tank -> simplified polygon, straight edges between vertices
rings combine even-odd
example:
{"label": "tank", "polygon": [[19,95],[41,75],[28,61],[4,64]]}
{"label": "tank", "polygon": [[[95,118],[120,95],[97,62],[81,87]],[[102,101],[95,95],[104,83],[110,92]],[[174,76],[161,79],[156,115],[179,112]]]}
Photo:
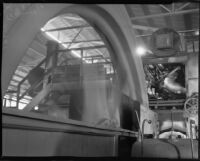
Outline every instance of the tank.
{"label": "tank", "polygon": [[[190,139],[144,139],[143,142],[143,153],[141,147],[142,146],[141,142],[138,141],[133,144],[131,154],[132,157],[136,157],[157,158],[162,158],[189,159],[198,159],[198,142],[197,140],[193,140],[193,157],[192,155],[191,144]],[[144,153],[143,154],[143,155],[140,154]]]}

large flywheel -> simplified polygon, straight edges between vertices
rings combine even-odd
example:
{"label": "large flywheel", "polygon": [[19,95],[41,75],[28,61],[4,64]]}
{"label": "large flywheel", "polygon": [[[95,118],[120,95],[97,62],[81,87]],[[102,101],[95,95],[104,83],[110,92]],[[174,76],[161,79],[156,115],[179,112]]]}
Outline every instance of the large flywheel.
{"label": "large flywheel", "polygon": [[198,93],[194,93],[191,97],[188,98],[184,104],[184,106],[185,114],[190,117],[193,117],[198,115]]}

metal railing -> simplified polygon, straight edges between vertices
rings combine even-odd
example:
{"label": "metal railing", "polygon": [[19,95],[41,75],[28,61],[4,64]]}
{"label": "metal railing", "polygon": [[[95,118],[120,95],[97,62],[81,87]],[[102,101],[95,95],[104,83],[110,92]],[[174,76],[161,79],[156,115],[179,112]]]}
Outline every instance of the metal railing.
{"label": "metal railing", "polygon": [[175,106],[175,107],[178,106],[184,106],[185,100],[186,99],[182,99],[178,100],[149,100],[149,106],[158,107]]}

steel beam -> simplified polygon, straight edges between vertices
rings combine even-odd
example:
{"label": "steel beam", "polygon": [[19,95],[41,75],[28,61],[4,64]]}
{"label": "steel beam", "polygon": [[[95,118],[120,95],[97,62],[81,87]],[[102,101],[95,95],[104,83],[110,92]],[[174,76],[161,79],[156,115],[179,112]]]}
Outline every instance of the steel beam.
{"label": "steel beam", "polygon": [[172,13],[176,12],[175,11],[175,5],[176,4],[172,3]]}
{"label": "steel beam", "polygon": [[41,101],[43,99],[48,95],[51,90],[50,85],[48,85],[44,88],[43,89],[43,90],[38,93],[37,96],[34,97],[29,104],[26,104],[28,105],[24,107],[23,111],[31,111],[31,109],[38,105]]}
{"label": "steel beam", "polygon": [[67,49],[69,48],[79,35],[82,31],[83,28],[82,27],[74,37],[71,42],[71,43],[68,44]]}
{"label": "steel beam", "polygon": [[[103,41],[99,39],[100,40],[86,40],[78,41],[74,41],[73,44],[76,43],[86,43],[99,42],[103,42]],[[72,42],[62,42],[62,44],[70,44]]]}
{"label": "steel beam", "polygon": [[134,24],[131,26],[135,29],[143,30],[148,31],[155,31],[159,28],[147,26],[140,25],[136,25]]}
{"label": "steel beam", "polygon": [[[188,30],[178,31],[176,32],[181,33],[194,32],[200,30],[198,29],[194,29],[192,30]],[[151,34],[145,34],[143,35],[136,35],[136,38],[141,37],[147,37],[153,35]]]}
{"label": "steel beam", "polygon": [[101,45],[97,46],[85,47],[77,48],[73,48],[67,49],[59,50],[59,52],[62,52],[74,50],[86,50],[95,49],[102,48],[106,48],[106,45]]}
{"label": "steel beam", "polygon": [[58,28],[46,30],[42,31],[45,32],[52,32],[65,30],[74,29],[84,28],[89,27],[93,27],[89,25],[79,25],[77,26],[72,26],[66,27]]}
{"label": "steel beam", "polygon": [[191,10],[176,11],[172,13],[164,13],[149,15],[140,16],[134,17],[130,17],[130,18],[132,21],[137,20],[151,18],[161,17],[168,16],[184,14],[191,13],[199,12],[199,9],[189,9]]}
{"label": "steel beam", "polygon": [[83,21],[83,19],[81,18],[69,16],[63,16],[62,18],[66,19],[70,19],[78,21]]}
{"label": "steel beam", "polygon": [[179,11],[191,4],[190,2],[188,3],[187,3],[183,5],[174,11]]}
{"label": "steel beam", "polygon": [[167,12],[171,13],[171,10],[164,6],[165,5],[160,5],[160,7],[161,7],[167,11]]}

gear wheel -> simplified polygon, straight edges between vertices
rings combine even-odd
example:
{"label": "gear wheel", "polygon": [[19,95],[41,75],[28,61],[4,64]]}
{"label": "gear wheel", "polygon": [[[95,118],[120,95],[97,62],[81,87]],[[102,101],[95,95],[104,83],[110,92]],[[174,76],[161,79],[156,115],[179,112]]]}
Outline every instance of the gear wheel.
{"label": "gear wheel", "polygon": [[190,117],[194,117],[194,116],[198,115],[198,94],[194,94],[196,95],[193,95],[187,99],[185,103],[184,104],[185,115]]}

